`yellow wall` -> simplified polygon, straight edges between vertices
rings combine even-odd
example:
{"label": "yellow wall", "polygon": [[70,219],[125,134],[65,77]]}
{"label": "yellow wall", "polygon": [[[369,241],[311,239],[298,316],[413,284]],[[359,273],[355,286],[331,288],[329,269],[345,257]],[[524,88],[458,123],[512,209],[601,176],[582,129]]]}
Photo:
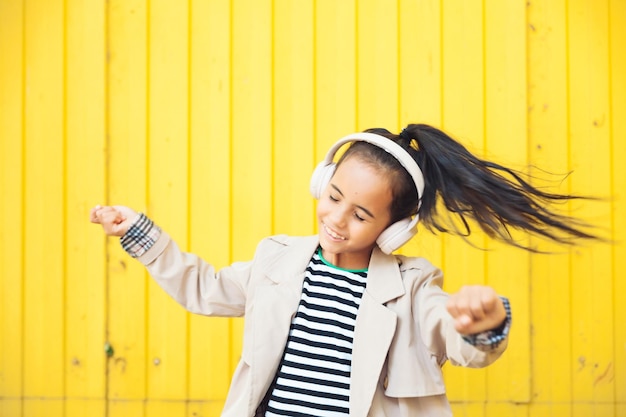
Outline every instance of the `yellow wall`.
{"label": "yellow wall", "polygon": [[[125,204],[145,211],[186,247],[222,266],[232,261],[249,259],[258,240],[271,233],[307,234],[315,232],[314,203],[308,193],[309,173],[334,141],[345,134],[379,125],[396,131],[408,122],[426,122],[446,129],[478,153],[519,168],[534,164],[555,173],[575,172],[565,182],[553,181],[556,190],[612,197],[604,202],[571,204],[572,212],[599,225],[610,235],[623,241],[626,227],[626,0],[203,0],[173,1],[123,0],[0,0],[0,417],[167,416],[218,416],[240,348],[241,321],[190,316],[155,287],[139,265],[125,256],[115,239],[105,239],[99,228],[88,223],[88,209],[96,204]],[[552,256],[533,255],[477,239],[494,250],[485,253],[451,237],[436,238],[422,233],[403,252],[424,255],[444,269],[451,292],[464,283],[488,283],[512,298],[515,326],[505,358],[486,370],[446,369],[449,397],[458,416],[626,416],[626,244],[584,246]],[[108,358],[104,344],[113,346]]]}

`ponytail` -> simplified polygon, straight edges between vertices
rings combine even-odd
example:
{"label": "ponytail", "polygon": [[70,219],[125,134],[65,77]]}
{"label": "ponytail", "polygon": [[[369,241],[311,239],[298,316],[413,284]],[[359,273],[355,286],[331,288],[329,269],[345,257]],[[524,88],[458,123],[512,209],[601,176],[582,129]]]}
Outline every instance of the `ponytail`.
{"label": "ponytail", "polygon": [[[429,231],[449,233],[467,237],[472,233],[471,221],[475,222],[488,236],[512,245],[532,251],[536,250],[515,240],[511,230],[518,230],[562,244],[572,244],[574,239],[598,239],[594,235],[585,231],[585,224],[579,220],[558,213],[551,208],[552,204],[582,197],[544,192],[529,184],[521,173],[493,162],[479,159],[441,130],[424,124],[410,124],[397,136],[384,129],[370,129],[369,132],[381,134],[396,142],[412,155],[422,170],[426,183],[419,210],[420,221]],[[445,217],[438,211],[445,207]]]}

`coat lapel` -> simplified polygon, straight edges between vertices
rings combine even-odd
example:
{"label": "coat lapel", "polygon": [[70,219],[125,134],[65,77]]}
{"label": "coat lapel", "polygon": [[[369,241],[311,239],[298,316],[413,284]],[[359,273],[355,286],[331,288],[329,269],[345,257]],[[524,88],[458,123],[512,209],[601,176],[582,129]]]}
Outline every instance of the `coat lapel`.
{"label": "coat lapel", "polygon": [[306,267],[319,243],[317,235],[303,238],[289,239],[279,258],[264,272],[269,285],[259,285],[254,296],[254,318],[249,329],[253,332],[252,367],[252,404],[257,404],[263,398],[273,379],[281,358],[288,335],[291,322],[296,313],[301,294]]}
{"label": "coat lapel", "polygon": [[368,282],[360,305],[355,328],[352,361],[350,396],[350,417],[365,417],[368,412],[387,354],[394,336],[397,322],[397,314],[386,307],[385,303],[403,295],[405,292],[397,262],[394,256],[384,254],[376,247],[373,252],[368,271]]}

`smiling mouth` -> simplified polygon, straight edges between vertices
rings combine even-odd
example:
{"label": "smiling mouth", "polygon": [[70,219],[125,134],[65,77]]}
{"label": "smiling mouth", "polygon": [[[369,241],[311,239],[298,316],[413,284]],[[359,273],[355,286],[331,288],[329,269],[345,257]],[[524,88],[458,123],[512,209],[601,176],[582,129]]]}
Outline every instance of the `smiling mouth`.
{"label": "smiling mouth", "polygon": [[340,235],[335,232],[325,224],[323,222],[322,224],[324,229],[327,234],[334,239],[339,240],[346,240],[346,238]]}

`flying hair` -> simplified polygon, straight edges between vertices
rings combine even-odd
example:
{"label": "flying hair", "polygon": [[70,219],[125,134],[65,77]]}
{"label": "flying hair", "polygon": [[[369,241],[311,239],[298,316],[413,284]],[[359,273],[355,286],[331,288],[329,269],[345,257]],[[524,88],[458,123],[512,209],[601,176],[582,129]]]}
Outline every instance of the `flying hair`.
{"label": "flying hair", "polygon": [[[442,131],[426,124],[409,124],[398,136],[381,127],[364,131],[386,137],[404,148],[415,160],[423,173],[425,186],[419,207],[419,219],[423,226],[432,233],[448,233],[468,238],[476,225],[490,237],[508,244],[534,252],[538,250],[515,239],[513,231],[519,231],[561,244],[574,244],[577,239],[601,239],[589,231],[589,225],[578,219],[556,211],[555,204],[588,197],[546,192],[531,185],[527,175],[494,162],[478,158],[458,142]],[[392,219],[403,218],[418,213],[418,203],[415,197],[415,186],[404,169],[387,154],[366,143],[357,142],[346,151],[338,163],[353,156],[380,166],[384,170],[395,173],[392,184],[394,199],[391,209]]]}

